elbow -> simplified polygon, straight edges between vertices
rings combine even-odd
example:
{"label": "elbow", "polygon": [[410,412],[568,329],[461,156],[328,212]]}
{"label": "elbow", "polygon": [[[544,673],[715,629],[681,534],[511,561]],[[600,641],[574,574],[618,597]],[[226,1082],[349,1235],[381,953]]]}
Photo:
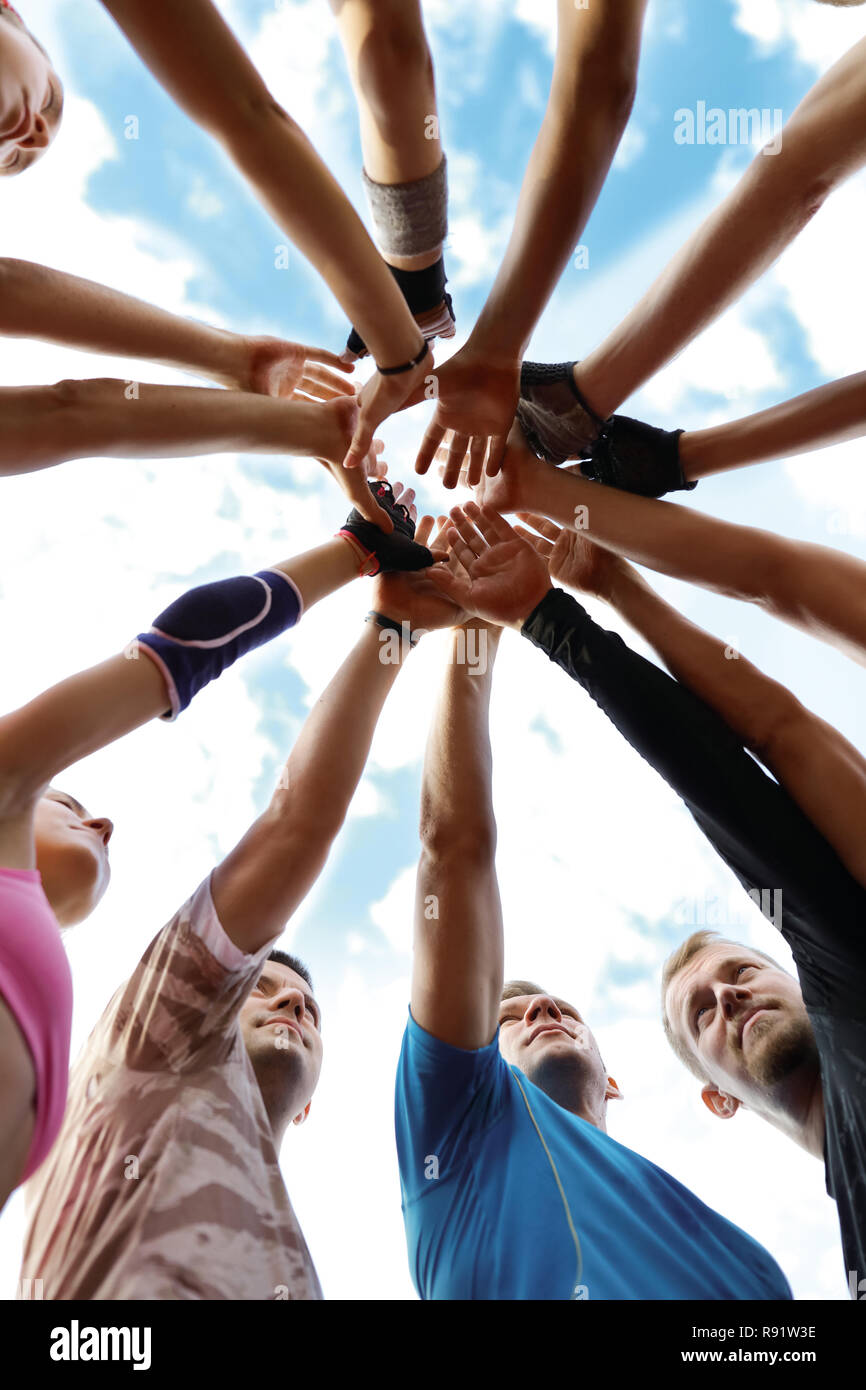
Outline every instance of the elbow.
{"label": "elbow", "polygon": [[492,813],[486,817],[463,818],[459,816],[443,817],[433,814],[422,814],[420,833],[423,857],[430,863],[457,863],[463,872],[471,873],[488,868],[494,863],[497,843],[497,833],[495,820]]}
{"label": "elbow", "polygon": [[277,101],[266,87],[262,86],[240,94],[226,101],[219,113],[199,122],[229,150],[248,146],[250,142],[258,143],[273,129],[289,130],[298,136],[303,134],[300,127]]}
{"label": "elbow", "polygon": [[768,767],[785,761],[787,752],[801,746],[808,725],[813,718],[797,698],[783,687],[768,682],[769,687],[762,690],[761,697],[747,717],[747,745]]}

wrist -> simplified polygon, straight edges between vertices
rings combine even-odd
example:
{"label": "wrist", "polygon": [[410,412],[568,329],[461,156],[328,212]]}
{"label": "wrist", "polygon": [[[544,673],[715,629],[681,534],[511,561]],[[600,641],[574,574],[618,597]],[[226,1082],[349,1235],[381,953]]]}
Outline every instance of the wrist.
{"label": "wrist", "polygon": [[603,582],[596,585],[593,590],[594,596],[603,600],[618,611],[627,609],[631,601],[636,597],[652,593],[651,588],[639,573],[630,564],[619,557],[614,557]]}
{"label": "wrist", "polygon": [[521,616],[516,617],[507,624],[519,633],[526,623],[532,615],[551,593],[555,592],[555,586],[548,580],[544,586],[539,585],[526,609],[521,604]]}
{"label": "wrist", "polygon": [[412,628],[408,620],[400,617],[394,617],[389,613],[380,609],[371,609],[364,619],[370,642],[377,648],[380,662],[386,665],[401,664],[403,659],[417,646],[425,632],[423,628]]}

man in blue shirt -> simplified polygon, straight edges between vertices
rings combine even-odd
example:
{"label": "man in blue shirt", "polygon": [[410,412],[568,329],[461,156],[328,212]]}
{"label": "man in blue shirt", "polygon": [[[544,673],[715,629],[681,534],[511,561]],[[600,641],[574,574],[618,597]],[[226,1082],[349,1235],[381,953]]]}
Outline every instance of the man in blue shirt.
{"label": "man in blue shirt", "polygon": [[403,1205],[412,1276],[422,1299],[790,1299],[786,1277],[764,1249],[662,1170],[606,1134],[607,1103],[620,1095],[586,1023],[574,1006],[525,980],[503,987],[503,927],[494,859],[496,831],[492,805],[488,707],[500,629],[477,619],[458,629],[427,751],[423,785],[411,1009],[397,1076],[396,1123]]}

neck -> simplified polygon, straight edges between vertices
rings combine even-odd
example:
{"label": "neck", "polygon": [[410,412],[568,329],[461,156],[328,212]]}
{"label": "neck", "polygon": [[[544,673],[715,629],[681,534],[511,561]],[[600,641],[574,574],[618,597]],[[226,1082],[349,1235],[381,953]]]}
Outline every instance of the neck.
{"label": "neck", "polygon": [[[606,1133],[606,1102],[604,1088],[587,1084],[583,1076],[577,1078],[561,1067],[540,1070],[531,1080],[557,1105]],[[514,1069],[520,1075],[519,1068]]]}
{"label": "neck", "polygon": [[761,1096],[758,1103],[748,1107],[813,1156],[823,1160],[825,1143],[825,1113],[822,1081],[819,1067],[809,1068],[809,1078],[798,1077],[797,1083],[781,1088],[770,1097]]}
{"label": "neck", "polygon": [[291,1122],[302,1107],[293,1093],[294,1087],[287,1088],[285,1075],[268,1076],[257,1071],[256,1076],[271,1128],[275,1150],[279,1154],[287,1130]]}

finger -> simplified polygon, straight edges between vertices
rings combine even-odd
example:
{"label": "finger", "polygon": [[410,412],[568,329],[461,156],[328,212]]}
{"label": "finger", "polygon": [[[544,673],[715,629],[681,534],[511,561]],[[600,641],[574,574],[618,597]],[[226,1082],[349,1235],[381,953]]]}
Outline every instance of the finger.
{"label": "finger", "polygon": [[[461,508],[454,508],[451,513],[452,522],[464,544],[469,548],[476,557],[480,557],[487,547],[467,514]],[[468,508],[471,504],[466,504]]]}
{"label": "finger", "polygon": [[339,362],[346,370],[352,370],[355,362],[359,361],[363,354],[356,354],[346,347],[339,355]]}
{"label": "finger", "polygon": [[498,475],[501,469],[507,446],[507,435],[500,435],[490,437],[486,467],[487,475],[492,477]]}
{"label": "finger", "polygon": [[426,474],[435,456],[443,438],[445,432],[434,416],[424,435],[416,458],[415,471],[419,474]]}
{"label": "finger", "polygon": [[304,345],[303,350],[305,361],[309,363],[317,363],[337,370],[341,373],[354,371],[354,358],[350,361],[346,361],[346,354],[349,350],[345,348],[343,354],[337,355],[327,350]]}
{"label": "finger", "polygon": [[295,400],[302,391],[308,394],[310,398],[320,402],[336,399],[348,394],[345,389],[336,389],[327,384],[318,382],[309,378],[305,375],[292,394]]}
{"label": "finger", "polygon": [[470,436],[460,433],[454,433],[449,448],[442,480],[444,486],[451,491],[458,483],[463,461],[470,443]]}
{"label": "finger", "polygon": [[514,539],[514,532],[510,525],[491,507],[487,505],[480,507],[475,502],[467,502],[465,510],[472,521],[479,525],[483,520],[496,541],[508,541]]}
{"label": "finger", "polygon": [[343,466],[347,468],[362,468],[365,460],[372,446],[372,431],[375,427],[367,423],[362,413],[358,421],[355,432],[343,462]]}
{"label": "finger", "polygon": [[415,540],[418,544],[426,546],[434,528],[434,518],[430,515],[423,515],[416,525]]}
{"label": "finger", "polygon": [[465,581],[466,577],[471,573],[471,568],[476,558],[472,551],[462,541],[456,531],[449,531],[448,536],[451,553],[458,567],[457,572],[449,571],[456,579]]}
{"label": "finger", "polygon": [[487,448],[487,437],[483,435],[473,435],[470,440],[467,469],[461,471],[460,478],[461,483],[465,479],[465,485],[471,488],[475,487],[480,481],[484,467],[485,456]]}
{"label": "finger", "polygon": [[520,520],[531,526],[544,537],[555,543],[562,533],[562,529],[548,519],[536,514],[521,512],[517,514]]}
{"label": "finger", "polygon": [[[492,546],[497,544],[502,539],[496,532],[490,520],[480,508],[474,503],[467,503],[467,511],[478,530],[484,538],[488,545]],[[470,505],[473,510],[469,512]]]}
{"label": "finger", "polygon": [[520,526],[513,527],[516,534],[522,539],[531,545],[543,557],[547,558],[553,553],[554,547],[550,542],[531,532]]}

